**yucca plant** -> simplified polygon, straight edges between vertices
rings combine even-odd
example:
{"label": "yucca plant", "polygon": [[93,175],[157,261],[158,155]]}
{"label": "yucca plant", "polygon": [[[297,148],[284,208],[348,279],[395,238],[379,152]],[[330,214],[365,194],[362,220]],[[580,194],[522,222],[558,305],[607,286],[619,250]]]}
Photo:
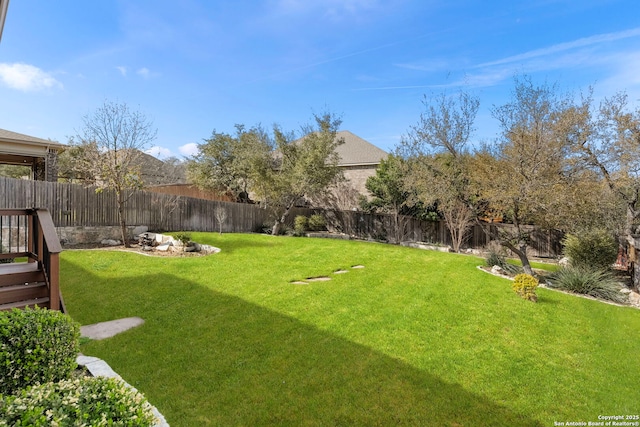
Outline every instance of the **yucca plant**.
{"label": "yucca plant", "polygon": [[515,275],[522,272],[521,267],[508,263],[504,255],[498,251],[491,249],[488,253],[485,260],[486,266],[491,267],[496,266],[496,265],[502,268],[507,274]]}
{"label": "yucca plant", "polygon": [[624,295],[620,292],[621,286],[610,272],[605,271],[582,266],[568,266],[558,271],[551,275],[548,281],[548,285],[553,288],[564,290],[570,292],[587,295],[597,298],[611,301],[621,303],[625,301]]}

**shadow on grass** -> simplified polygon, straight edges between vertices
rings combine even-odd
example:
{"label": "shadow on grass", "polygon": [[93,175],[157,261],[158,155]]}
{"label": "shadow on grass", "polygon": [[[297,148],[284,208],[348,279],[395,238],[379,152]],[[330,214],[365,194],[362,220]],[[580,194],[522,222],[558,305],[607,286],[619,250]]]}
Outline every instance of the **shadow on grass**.
{"label": "shadow on grass", "polygon": [[[201,244],[206,244],[221,248],[222,252],[227,254],[235,251],[242,250],[246,248],[254,248],[258,247],[263,248],[270,248],[278,245],[278,237],[276,237],[260,233],[248,234],[246,239],[239,239],[237,238],[230,240],[225,239],[225,234],[221,235],[207,232],[193,232],[192,235],[193,240]],[[264,239],[255,239],[256,235],[264,236]]]}
{"label": "shadow on grass", "polygon": [[141,390],[163,413],[172,426],[219,425],[276,425],[280,426],[327,425],[357,426],[361,425],[498,426],[540,426],[537,421],[499,405],[486,398],[439,379],[437,375],[420,370],[365,346],[356,344],[310,325],[238,298],[220,293],[170,275],[144,275],[109,281],[97,277],[79,265],[63,260],[63,290],[69,313],[80,322],[88,323],[138,315],[147,321],[144,325],[107,340],[90,342],[82,346],[83,353],[103,358],[130,383]]}

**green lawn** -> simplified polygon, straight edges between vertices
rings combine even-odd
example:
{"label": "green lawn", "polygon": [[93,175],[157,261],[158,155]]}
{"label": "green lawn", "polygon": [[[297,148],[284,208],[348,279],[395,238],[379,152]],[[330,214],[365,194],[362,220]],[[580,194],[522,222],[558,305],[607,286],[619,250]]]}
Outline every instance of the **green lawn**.
{"label": "green lawn", "polygon": [[[67,251],[62,254],[62,288],[69,313],[82,324],[140,315],[146,322],[143,326],[103,341],[84,343],[81,352],[102,358],[160,409],[172,426],[237,425],[322,425],[547,426],[566,421],[597,421],[598,415],[637,414],[640,373],[634,366],[640,351],[640,310],[613,306],[540,288],[537,305],[514,295],[509,281],[479,271],[480,258],[373,243],[256,235],[192,233],[193,240],[223,248],[220,254],[197,258],[152,258],[131,253],[96,251]],[[333,280],[296,286],[290,282],[316,276],[329,276]]]}

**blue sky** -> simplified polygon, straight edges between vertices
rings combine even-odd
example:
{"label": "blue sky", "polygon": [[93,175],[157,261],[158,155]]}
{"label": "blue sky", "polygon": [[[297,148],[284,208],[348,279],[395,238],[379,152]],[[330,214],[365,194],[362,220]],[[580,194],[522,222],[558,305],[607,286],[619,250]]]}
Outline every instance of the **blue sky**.
{"label": "blue sky", "polygon": [[66,143],[82,127],[82,118],[107,101],[125,102],[151,119],[159,131],[153,152],[161,157],[187,155],[213,131],[233,132],[235,123],[270,126],[276,122],[287,130],[297,130],[317,113],[329,110],[343,117],[343,127],[389,152],[419,119],[424,94],[454,92],[461,86],[481,99],[474,140],[485,141],[495,137],[498,129],[490,108],[508,102],[515,73],[526,73],[538,82],[558,83],[564,90],[581,91],[593,84],[596,98],[626,91],[635,108],[640,104],[640,2],[633,0],[432,1],[428,0],[83,0],[11,0],[0,46],[0,128]]}

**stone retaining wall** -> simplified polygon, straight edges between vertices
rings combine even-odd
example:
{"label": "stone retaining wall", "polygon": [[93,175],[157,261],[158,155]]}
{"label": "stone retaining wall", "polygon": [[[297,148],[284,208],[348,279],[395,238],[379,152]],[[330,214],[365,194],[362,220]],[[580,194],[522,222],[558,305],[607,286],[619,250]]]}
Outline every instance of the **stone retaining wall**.
{"label": "stone retaining wall", "polygon": [[[117,226],[102,226],[96,227],[84,226],[82,227],[55,227],[60,240],[63,245],[92,244],[99,243],[103,240],[108,239],[121,241],[121,229]],[[129,238],[135,240],[136,236],[144,232],[148,231],[148,227],[144,226],[129,226],[127,229]]]}

